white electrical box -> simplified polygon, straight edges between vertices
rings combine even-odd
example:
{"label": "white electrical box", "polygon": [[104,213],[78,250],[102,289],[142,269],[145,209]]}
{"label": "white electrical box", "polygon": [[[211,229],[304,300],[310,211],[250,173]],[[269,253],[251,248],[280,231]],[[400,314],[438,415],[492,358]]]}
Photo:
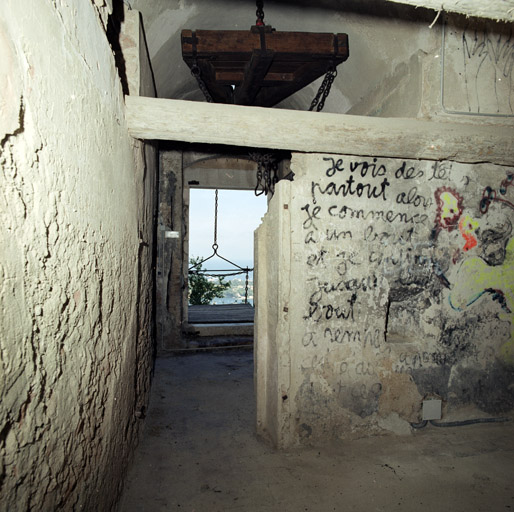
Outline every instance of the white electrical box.
{"label": "white electrical box", "polygon": [[438,399],[431,399],[429,400],[424,400],[422,403],[422,420],[437,420],[441,419],[442,401]]}

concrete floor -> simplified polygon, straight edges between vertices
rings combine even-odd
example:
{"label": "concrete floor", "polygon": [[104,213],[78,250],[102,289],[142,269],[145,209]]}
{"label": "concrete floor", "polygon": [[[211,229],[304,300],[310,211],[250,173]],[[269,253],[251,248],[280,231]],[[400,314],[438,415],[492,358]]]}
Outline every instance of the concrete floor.
{"label": "concrete floor", "polygon": [[507,424],[486,424],[440,429],[429,426],[406,437],[389,436],[334,442],[317,449],[309,448],[286,453],[277,452],[256,438],[254,430],[253,362],[250,350],[225,350],[157,358],[150,405],[142,438],[129,474],[119,508],[120,512],[163,511],[210,512],[387,511],[514,511],[514,421]]}

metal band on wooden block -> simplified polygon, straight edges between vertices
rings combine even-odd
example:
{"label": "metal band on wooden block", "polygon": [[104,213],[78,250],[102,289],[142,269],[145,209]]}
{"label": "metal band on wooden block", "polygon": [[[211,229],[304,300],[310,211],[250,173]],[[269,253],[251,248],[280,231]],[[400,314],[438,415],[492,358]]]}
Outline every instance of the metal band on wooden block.
{"label": "metal band on wooden block", "polygon": [[128,130],[134,138],[207,143],[309,152],[336,153],[435,160],[449,160],[472,163],[489,162],[506,165],[514,165],[514,127],[434,122],[412,119],[353,116],[340,114],[320,113],[174,100],[126,96]]}

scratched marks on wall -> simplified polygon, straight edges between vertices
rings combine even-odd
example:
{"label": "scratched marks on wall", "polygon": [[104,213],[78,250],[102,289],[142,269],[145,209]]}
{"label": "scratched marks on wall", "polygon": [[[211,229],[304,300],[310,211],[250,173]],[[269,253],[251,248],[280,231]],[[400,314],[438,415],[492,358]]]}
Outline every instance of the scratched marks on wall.
{"label": "scratched marks on wall", "polygon": [[514,41],[511,27],[506,34],[492,32],[486,27],[473,29],[471,27],[462,34],[463,59],[466,95],[470,111],[488,112],[486,98],[490,96],[485,88],[488,87],[494,91],[494,98],[495,104],[491,104],[493,113],[514,113],[513,92]]}
{"label": "scratched marks on wall", "polygon": [[455,23],[451,22],[445,26],[445,77],[443,97],[445,106],[451,110],[485,114],[497,114],[510,115],[514,114],[514,36],[512,25],[505,23],[498,23],[488,20],[456,20]]}

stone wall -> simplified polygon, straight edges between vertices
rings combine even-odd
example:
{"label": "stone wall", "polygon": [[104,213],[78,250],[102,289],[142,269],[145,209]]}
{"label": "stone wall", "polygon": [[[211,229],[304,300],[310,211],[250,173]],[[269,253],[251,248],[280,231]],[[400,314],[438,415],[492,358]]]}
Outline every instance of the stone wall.
{"label": "stone wall", "polygon": [[388,431],[409,433],[409,422],[419,421],[422,400],[433,395],[443,399],[445,416],[469,406],[472,413],[497,415],[511,412],[514,407],[514,289],[514,241],[512,230],[514,218],[514,168],[485,164],[468,164],[314,154],[295,154],[291,165],[296,177],[292,183],[281,181],[257,236],[259,269],[264,258],[267,274],[258,276],[258,286],[278,292],[278,304],[263,298],[261,287],[257,298],[257,355],[275,354],[264,369],[257,366],[258,430],[279,446]]}
{"label": "stone wall", "polygon": [[134,447],[147,398],[151,361],[153,205],[155,171],[152,153],[127,135],[121,86],[105,31],[110,10],[103,2],[30,2],[26,0],[3,1],[0,25],[0,88],[0,130],[2,179],[0,237],[2,247],[0,305],[2,312],[0,343],[2,367],[0,374],[0,491],[4,510],[109,510],[114,506],[128,459]]}

